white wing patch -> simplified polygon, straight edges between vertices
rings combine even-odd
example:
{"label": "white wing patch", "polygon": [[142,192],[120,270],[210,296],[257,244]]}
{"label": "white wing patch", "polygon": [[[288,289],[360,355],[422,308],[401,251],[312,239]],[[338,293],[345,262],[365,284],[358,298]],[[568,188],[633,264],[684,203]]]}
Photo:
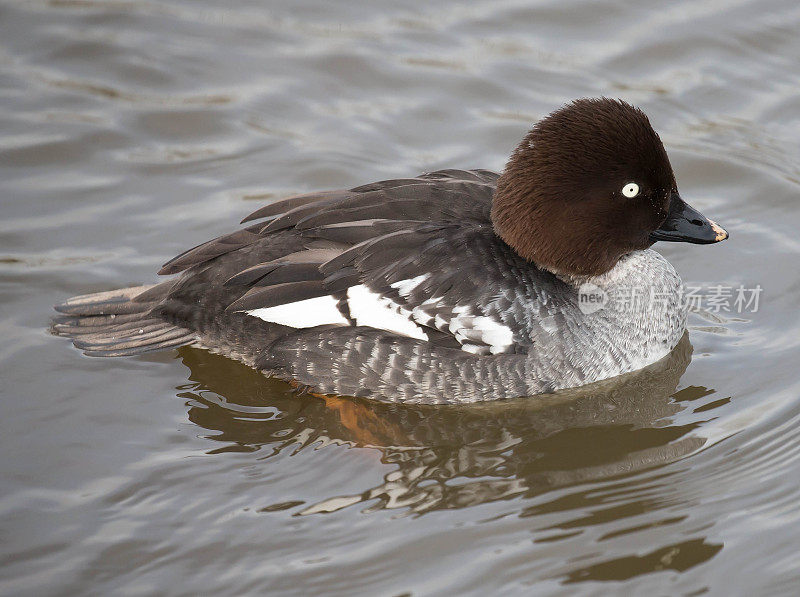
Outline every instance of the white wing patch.
{"label": "white wing patch", "polygon": [[395,332],[402,335],[425,340],[429,339],[421,328],[414,323],[411,311],[403,308],[395,302],[372,291],[364,285],[359,285],[348,288],[347,293],[347,298],[351,316],[359,326],[366,326]]}
{"label": "white wing patch", "polygon": [[461,345],[463,350],[478,354],[497,354],[509,352],[513,345],[513,333],[511,329],[502,323],[490,317],[472,315],[470,306],[456,306],[452,311],[454,316],[450,320],[447,328]]}
{"label": "white wing patch", "polygon": [[391,284],[391,287],[396,289],[401,296],[406,297],[418,286],[430,277],[428,274],[423,274],[412,278],[399,281]]}
{"label": "white wing patch", "polygon": [[246,311],[247,314],[261,319],[265,321],[296,328],[305,328],[328,324],[334,324],[349,325],[347,321],[337,308],[337,300],[331,296],[322,296],[271,307]]}
{"label": "white wing patch", "polygon": [[[462,305],[449,308],[440,306],[441,297],[432,297],[412,309],[408,309],[362,284],[348,288],[346,298],[351,318],[360,326],[367,326],[422,340],[429,340],[421,326],[434,327],[442,331],[449,331],[459,343],[463,351],[483,355],[510,352],[513,347],[513,333],[511,329],[493,317],[473,314],[472,307]],[[323,296],[272,307],[252,310],[246,313],[266,321],[297,328],[306,328],[327,324],[348,325],[349,323],[337,308],[337,300],[331,296]],[[403,297],[407,297],[421,284],[429,278],[428,273],[409,279],[399,281],[390,285]]]}

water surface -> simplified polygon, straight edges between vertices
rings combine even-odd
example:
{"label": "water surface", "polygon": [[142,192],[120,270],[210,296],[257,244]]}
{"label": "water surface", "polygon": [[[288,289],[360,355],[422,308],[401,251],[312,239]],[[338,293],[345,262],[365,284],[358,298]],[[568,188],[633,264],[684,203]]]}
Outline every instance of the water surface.
{"label": "water surface", "polygon": [[[31,0],[0,2],[0,449],[0,593],[11,595],[88,594],[533,594],[796,594],[800,581],[797,547],[800,519],[799,241],[800,147],[800,6],[790,1],[606,2],[270,2]],[[121,360],[90,359],[46,332],[52,305],[71,295],[153,282],[160,263],[190,246],[230,230],[254,208],[292,193],[355,185],[447,167],[499,168],[533,122],[570,98],[601,95],[621,97],[644,108],[664,138],[684,198],[731,231],[731,239],[714,247],[658,246],[690,286],[763,287],[758,310],[702,310],[691,317],[689,335],[667,360],[628,377],[562,396],[455,408],[423,408],[304,396],[235,362],[192,348]]]}

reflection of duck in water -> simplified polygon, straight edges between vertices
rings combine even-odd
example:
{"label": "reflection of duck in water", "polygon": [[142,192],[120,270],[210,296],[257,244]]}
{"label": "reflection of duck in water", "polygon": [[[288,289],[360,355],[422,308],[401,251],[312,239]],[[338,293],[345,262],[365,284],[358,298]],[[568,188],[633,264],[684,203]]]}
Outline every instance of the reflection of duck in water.
{"label": "reflection of duck in water", "polygon": [[[354,398],[299,398],[289,385],[265,378],[253,370],[228,359],[191,348],[182,348],[180,354],[198,387],[182,395],[201,402],[203,406],[189,408],[190,420],[214,432],[215,441],[228,442],[243,450],[270,446],[276,453],[286,448],[299,449],[318,442],[337,441],[378,448],[383,452],[383,461],[397,465],[381,485],[358,495],[335,498],[308,508],[303,512],[328,511],[357,502],[375,500],[380,508],[408,507],[417,512],[445,508],[456,508],[519,495],[531,495],[556,487],[626,473],[673,461],[699,448],[705,440],[689,435],[697,424],[673,425],[670,418],[684,408],[672,395],[690,360],[691,348],[687,335],[666,358],[640,371],[609,381],[550,396],[468,406],[437,407],[388,404]],[[683,399],[698,398],[695,388],[682,390]],[[204,397],[205,389],[221,396],[222,402]]]}

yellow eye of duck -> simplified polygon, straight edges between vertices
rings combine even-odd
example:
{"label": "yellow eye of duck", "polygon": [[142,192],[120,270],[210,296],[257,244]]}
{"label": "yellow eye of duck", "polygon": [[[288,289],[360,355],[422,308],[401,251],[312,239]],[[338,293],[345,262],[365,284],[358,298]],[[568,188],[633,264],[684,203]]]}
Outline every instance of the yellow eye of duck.
{"label": "yellow eye of duck", "polygon": [[630,198],[634,198],[639,194],[640,190],[639,185],[633,182],[629,182],[623,187],[621,192],[625,197]]}

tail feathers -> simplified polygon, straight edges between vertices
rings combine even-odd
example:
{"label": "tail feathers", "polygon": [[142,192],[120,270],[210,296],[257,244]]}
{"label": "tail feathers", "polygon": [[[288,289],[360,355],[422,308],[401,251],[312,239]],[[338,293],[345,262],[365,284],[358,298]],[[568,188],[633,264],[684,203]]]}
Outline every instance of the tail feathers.
{"label": "tail feathers", "polygon": [[167,292],[173,282],[169,281],[158,285],[135,287],[74,297],[54,308],[63,315],[56,317],[52,330],[55,334],[72,338],[75,346],[90,356],[129,356],[194,343],[197,334],[151,315],[151,310]]}
{"label": "tail feathers", "polygon": [[154,286],[139,286],[129,288],[77,296],[69,299],[65,302],[55,306],[55,310],[68,315],[81,316],[116,315],[139,313],[149,310],[152,305],[148,305],[148,302],[138,302],[133,300],[139,295],[156,287]]}

